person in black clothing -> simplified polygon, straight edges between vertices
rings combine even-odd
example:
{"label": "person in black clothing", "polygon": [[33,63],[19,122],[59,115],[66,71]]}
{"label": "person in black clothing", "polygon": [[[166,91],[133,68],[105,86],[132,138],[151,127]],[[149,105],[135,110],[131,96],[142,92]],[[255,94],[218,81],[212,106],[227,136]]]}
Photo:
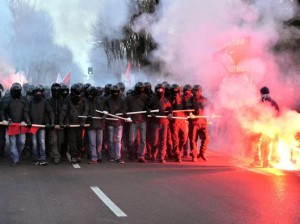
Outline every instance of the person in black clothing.
{"label": "person in black clothing", "polygon": [[[129,160],[135,160],[136,144],[139,145],[138,154],[138,161],[142,163],[146,163],[145,157],[146,143],[146,137],[147,117],[147,113],[141,113],[137,114],[130,115],[131,120],[132,118],[132,123],[130,123],[129,134]],[[131,94],[127,96],[126,101],[128,112],[142,111],[146,111],[149,99],[147,95],[143,93],[144,87],[142,82],[138,82],[135,86],[134,90]],[[139,140],[138,144],[136,142],[138,136],[139,132]]]}
{"label": "person in black clothing", "polygon": [[[184,151],[183,147],[187,144],[186,143],[188,136],[188,123],[186,120],[182,119],[173,119],[170,121],[170,125],[171,135],[172,139],[173,153],[177,162],[181,162],[181,157],[182,151]],[[171,93],[170,101],[173,108],[173,115],[179,117],[186,117],[186,113],[183,111],[174,112],[177,110],[185,110],[186,108],[186,104],[183,98],[184,97],[180,95],[181,91],[179,85],[175,84],[173,84],[170,89],[170,95]]]}
{"label": "person in black clothing", "polygon": [[[67,96],[62,105],[61,110],[59,114],[59,123],[60,127],[68,127],[67,135],[71,158],[71,162],[74,164],[81,162],[82,154],[81,150],[82,148],[82,140],[83,142],[82,135],[84,130],[84,126],[86,119],[84,118],[79,118],[79,116],[87,116],[89,110],[87,101],[82,97],[83,86],[78,83],[71,85],[71,95]],[[80,127],[74,127],[68,128],[72,125],[78,125],[79,123]]]}
{"label": "person in black clothing", "polygon": [[87,127],[88,146],[90,160],[89,161],[90,164],[95,164],[98,162],[102,162],[102,151],[103,135],[103,131],[105,127],[105,121],[106,115],[102,115],[101,119],[94,119],[91,117],[99,117],[99,113],[95,111],[97,110],[102,111],[108,110],[104,107],[103,101],[101,101],[98,97],[98,91],[96,87],[92,86],[90,86],[87,90],[87,97],[89,110],[87,119],[87,123],[91,126],[88,129]]}
{"label": "person in black clothing", "polygon": [[[49,103],[43,97],[44,88],[40,84],[33,89],[33,96],[32,100],[28,101],[25,106],[24,111],[25,121],[28,127],[32,127],[32,124],[44,125],[48,127],[54,128],[55,124],[54,114],[52,109]],[[32,145],[32,149],[33,165],[47,165],[46,157],[45,136],[45,128],[39,128],[36,133],[31,136]]]}
{"label": "person in black clothing", "polygon": [[[46,130],[48,133],[48,144],[50,155],[53,160],[54,164],[59,164],[60,162],[60,154],[64,140],[64,130],[60,129],[49,128]],[[55,124],[58,125],[59,123],[59,115],[63,100],[61,96],[61,85],[58,83],[53,83],[51,87],[51,98],[47,99],[52,108],[54,113],[55,119]]]}
{"label": "person in black clothing", "polygon": [[[152,156],[151,160],[156,162],[157,157],[159,158],[159,162],[164,163],[166,162],[165,158],[166,154],[167,131],[168,130],[169,120],[167,119],[172,119],[172,107],[170,101],[165,97],[164,96],[164,92],[165,88],[164,88],[163,84],[157,84],[155,87],[155,95],[151,98],[149,103],[148,114],[150,114],[152,118],[151,119],[151,132],[152,144],[152,148],[151,152]],[[156,117],[156,115],[160,116],[164,116],[165,115],[165,111],[169,112],[168,113],[168,118],[164,118]],[[152,113],[150,113],[150,110],[155,110],[157,109],[160,111],[156,114]]]}
{"label": "person in black clothing", "polygon": [[[191,154],[193,162],[197,162],[197,157],[203,158],[201,159],[205,161],[208,159],[205,156],[205,154],[210,139],[209,137],[209,133],[207,123],[207,119],[202,117],[198,118],[195,116],[204,116],[204,111],[207,106],[207,98],[202,95],[202,87],[199,85],[194,85],[192,89],[192,93],[193,95],[189,100],[187,104],[187,109],[193,109],[194,111],[195,112],[190,112],[189,117],[190,117],[189,122],[189,134],[190,146]],[[199,137],[201,141],[200,146],[199,153],[198,155],[197,145],[198,139]]]}
{"label": "person in black clothing", "polygon": [[[22,88],[20,84],[19,83],[15,83],[11,86],[10,91],[10,96],[8,96],[3,105],[3,113],[0,114],[4,117],[0,117],[4,124],[10,125],[13,123],[19,123],[19,124],[24,121],[24,109],[26,102],[26,98],[21,96],[21,92]],[[14,133],[10,133],[9,135],[10,151],[10,155],[12,164],[10,165],[15,166],[19,164],[21,155],[25,144],[25,134],[20,132]]]}
{"label": "person in black clothing", "polygon": [[[147,160],[150,160],[152,156],[151,157],[152,153],[151,152],[152,148],[151,143],[152,145],[151,138],[151,123],[149,119],[147,119],[147,123],[146,140],[146,152],[145,156]],[[144,82],[144,94],[146,94],[149,98],[150,99],[154,94],[153,89],[152,91],[152,86],[150,82]]]}
{"label": "person in black clothing", "polygon": [[[114,161],[120,164],[123,164],[124,162],[121,158],[121,151],[122,143],[123,129],[124,121],[120,119],[116,120],[118,121],[111,120],[107,120],[106,123],[108,138],[108,147],[111,161]],[[125,114],[127,109],[125,100],[121,95],[121,91],[119,86],[117,85],[113,85],[111,91],[111,95],[107,98],[105,99],[104,103],[104,107],[107,108],[108,113],[112,114],[121,113]]]}
{"label": "person in black clothing", "polygon": [[[254,167],[258,167],[262,166],[264,167],[268,167],[271,165],[270,162],[272,150],[271,151],[272,145],[276,143],[276,138],[272,138],[269,136],[263,133],[259,133],[257,136],[257,143],[255,148],[254,149],[254,159],[250,166]],[[261,99],[261,103],[265,105],[269,105],[274,111],[275,112],[275,116],[278,116],[280,111],[277,102],[270,97],[270,92],[268,87],[265,86],[260,89]]]}

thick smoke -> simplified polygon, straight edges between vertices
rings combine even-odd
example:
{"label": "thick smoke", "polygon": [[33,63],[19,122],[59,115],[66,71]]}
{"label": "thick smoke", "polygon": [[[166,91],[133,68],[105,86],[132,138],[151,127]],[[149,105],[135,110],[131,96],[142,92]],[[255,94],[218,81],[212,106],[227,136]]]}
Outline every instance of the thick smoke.
{"label": "thick smoke", "polygon": [[[107,66],[106,59],[102,52],[98,53],[99,57],[94,61],[96,57],[92,57],[93,59],[92,64],[89,58],[89,52],[95,44],[91,36],[91,27],[96,21],[96,19],[100,17],[103,21],[100,28],[101,32],[105,33],[106,37],[112,39],[116,39],[122,37],[122,28],[128,21],[128,16],[129,14],[127,1],[109,0],[111,1],[101,0],[97,1],[93,0],[89,0],[83,1],[79,0],[65,1],[56,0],[50,1],[37,0],[37,5],[46,10],[52,15],[56,32],[55,39],[57,43],[70,47],[74,56],[75,62],[79,64],[84,74],[87,74],[87,69],[94,63],[100,64],[101,71],[104,67],[103,64]],[[94,81],[89,79],[81,81],[92,82]],[[97,65],[93,70],[97,72]],[[95,53],[91,53],[92,56]]]}
{"label": "thick smoke", "polygon": [[5,82],[6,78],[14,72],[14,68],[11,64],[11,56],[9,53],[9,45],[14,35],[14,32],[12,28],[12,23],[13,21],[11,13],[9,9],[8,2],[6,1],[0,1],[0,75],[2,84],[7,88],[9,88],[8,87]]}
{"label": "thick smoke", "polygon": [[[158,44],[158,49],[152,54],[153,60],[161,60],[166,71],[171,74],[171,82],[201,84],[204,90],[204,95],[210,99],[214,109],[208,113],[214,112],[223,116],[215,119],[212,132],[212,142],[222,142],[222,150],[241,155],[247,153],[246,144],[249,139],[249,134],[262,132],[266,127],[270,130],[268,135],[272,138],[276,134],[288,131],[289,135],[293,137],[299,127],[299,115],[289,109],[295,102],[295,85],[287,85],[290,78],[289,74],[294,72],[289,68],[289,63],[279,65],[279,61],[291,60],[286,54],[284,58],[274,52],[274,46],[279,39],[283,37],[288,39],[292,32],[283,23],[294,16],[295,6],[294,1],[245,1],[239,0],[223,1],[215,0],[205,1],[191,0],[187,2],[179,0],[160,0],[160,7],[155,19],[155,23],[144,22],[145,17],[137,22],[137,29],[141,29],[143,23],[150,30],[153,37]],[[281,110],[281,116],[275,117],[264,108],[259,106],[260,95],[258,90],[263,86],[268,86],[272,96],[278,103]]]}

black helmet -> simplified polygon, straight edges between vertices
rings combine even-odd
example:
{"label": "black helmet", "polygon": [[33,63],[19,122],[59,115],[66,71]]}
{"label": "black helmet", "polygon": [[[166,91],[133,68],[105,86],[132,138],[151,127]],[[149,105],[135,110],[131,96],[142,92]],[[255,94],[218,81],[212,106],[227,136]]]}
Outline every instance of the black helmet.
{"label": "black helmet", "polygon": [[45,90],[43,86],[42,85],[38,85],[34,87],[32,91],[35,95],[36,92],[41,92],[43,94]]}
{"label": "black helmet", "polygon": [[140,94],[143,93],[144,89],[144,84],[141,82],[137,82],[135,85],[135,89],[134,90],[136,94]]}
{"label": "black helmet", "polygon": [[30,97],[31,96],[33,95],[33,89],[35,88],[34,85],[29,85],[27,93]]}
{"label": "black helmet", "polygon": [[86,90],[91,86],[93,86],[89,83],[87,83],[83,85],[84,91],[88,91]]}
{"label": "black helmet", "polygon": [[43,98],[44,91],[44,87],[42,85],[38,85],[34,87],[32,91],[34,98],[38,100],[41,100],[42,96]]}
{"label": "black helmet", "polygon": [[103,88],[99,86],[96,87],[98,96],[102,96],[103,92],[104,92],[104,88]]}
{"label": "black helmet", "polygon": [[80,99],[83,89],[83,86],[79,83],[75,83],[77,84],[73,84],[71,87],[71,95],[75,97],[78,97]]}
{"label": "black helmet", "polygon": [[192,91],[193,95],[196,96],[201,96],[202,92],[202,87],[199,85],[197,84],[193,86]]}
{"label": "black helmet", "polygon": [[25,83],[22,85],[22,89],[23,89],[26,94],[28,90],[30,85],[29,83]]}
{"label": "black helmet", "polygon": [[155,87],[155,93],[160,99],[164,94],[165,90],[165,86],[164,88],[163,84],[157,84]]}
{"label": "black helmet", "polygon": [[128,89],[126,92],[126,94],[127,96],[132,94],[133,90],[134,89]]}
{"label": "black helmet", "polygon": [[61,94],[63,98],[64,98],[69,95],[69,87],[65,84],[61,84]]}
{"label": "black helmet", "polygon": [[164,95],[167,97],[171,96],[170,95],[170,91],[171,85],[169,83],[165,82],[164,87],[165,87],[165,91]]}
{"label": "black helmet", "polygon": [[19,99],[21,95],[21,93],[22,87],[20,83],[13,83],[10,89],[10,93],[13,98],[15,98]]}
{"label": "black helmet", "polygon": [[202,91],[202,87],[201,86],[197,84],[198,85],[194,85],[192,89],[192,91],[200,91],[201,92]]}
{"label": "black helmet", "polygon": [[119,86],[117,85],[113,85],[111,89],[111,94],[114,96],[119,96],[121,91]]}
{"label": "black helmet", "polygon": [[179,94],[180,92],[180,88],[178,84],[173,84],[170,89],[170,91],[172,95]]}
{"label": "black helmet", "polygon": [[268,88],[268,87],[265,86],[261,88],[260,91],[261,94],[269,94],[270,92]]}
{"label": "black helmet", "polygon": [[104,88],[104,91],[106,95],[109,95],[111,92],[112,84],[106,84]]}
{"label": "black helmet", "polygon": [[58,83],[53,83],[51,86],[51,91],[52,97],[57,98],[60,96],[61,92],[61,85]]}
{"label": "black helmet", "polygon": [[124,92],[125,90],[125,84],[123,82],[120,82],[116,84],[119,86],[121,92]]}
{"label": "black helmet", "polygon": [[89,88],[88,86],[87,93],[88,99],[93,99],[97,97],[98,93],[97,88],[94,86],[90,86]]}
{"label": "black helmet", "polygon": [[150,82],[144,82],[144,93],[150,95],[148,94],[152,94],[153,90],[152,92],[152,86]]}
{"label": "black helmet", "polygon": [[183,92],[187,91],[191,91],[192,90],[192,86],[190,84],[186,84],[185,86],[184,84],[183,91]]}

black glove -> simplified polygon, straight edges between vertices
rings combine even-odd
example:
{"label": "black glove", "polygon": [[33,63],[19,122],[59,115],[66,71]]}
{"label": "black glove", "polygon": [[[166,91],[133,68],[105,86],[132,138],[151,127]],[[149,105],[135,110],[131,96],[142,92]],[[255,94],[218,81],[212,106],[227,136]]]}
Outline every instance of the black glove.
{"label": "black glove", "polygon": [[12,121],[9,117],[8,121],[8,125],[12,125]]}
{"label": "black glove", "polygon": [[83,122],[81,122],[80,125],[80,127],[84,127],[85,123]]}
{"label": "black glove", "polygon": [[151,109],[147,109],[146,112],[147,110],[147,115],[151,115]]}
{"label": "black glove", "polygon": [[107,115],[103,115],[102,118],[102,119],[106,119],[107,117]]}
{"label": "black glove", "polygon": [[154,118],[156,118],[156,115],[153,113],[151,113],[151,117]]}
{"label": "black glove", "polygon": [[87,120],[91,121],[92,120],[92,116],[90,115],[88,115],[87,118]]}
{"label": "black glove", "polygon": [[61,123],[59,124],[60,128],[64,128],[64,124]]}
{"label": "black glove", "polygon": [[27,127],[30,128],[32,127],[32,124],[31,123],[27,123]]}
{"label": "black glove", "polygon": [[50,128],[50,125],[49,124],[45,124],[45,128]]}
{"label": "black glove", "polygon": [[50,128],[55,128],[55,124],[51,123],[53,124],[50,124]]}
{"label": "black glove", "polygon": [[65,124],[64,127],[69,128],[70,126],[70,124]]}

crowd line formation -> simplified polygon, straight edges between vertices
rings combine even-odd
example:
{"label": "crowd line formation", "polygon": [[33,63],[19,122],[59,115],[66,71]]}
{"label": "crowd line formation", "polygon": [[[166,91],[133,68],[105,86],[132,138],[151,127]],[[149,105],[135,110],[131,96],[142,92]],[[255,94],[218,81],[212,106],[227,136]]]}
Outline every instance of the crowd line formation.
{"label": "crowd line formation", "polygon": [[[199,158],[206,161],[205,153],[209,142],[209,134],[206,117],[203,112],[208,105],[207,98],[202,95],[202,89],[200,85],[188,85],[180,86],[176,84],[171,85],[167,82],[156,84],[153,90],[150,82],[137,82],[133,88],[125,92],[125,85],[121,82],[115,85],[107,84],[104,88],[96,87],[88,83],[84,84],[78,83],[73,84],[70,88],[64,84],[53,83],[48,91],[41,85],[35,85],[13,83],[9,90],[1,96],[0,105],[0,156],[4,157],[7,133],[9,141],[9,154],[12,166],[17,166],[20,162],[22,153],[29,151],[34,165],[47,165],[50,160],[55,164],[59,164],[62,160],[66,160],[67,152],[71,157],[71,164],[80,163],[86,153],[90,164],[95,164],[103,161],[106,156],[111,161],[121,164],[125,162],[121,157],[122,150],[127,149],[129,160],[146,163],[150,161],[164,163],[171,158],[180,163],[183,157],[190,157],[194,163]],[[25,127],[29,130],[38,127],[35,131],[24,132],[21,127]],[[13,127],[17,127],[17,132],[7,131]],[[4,92],[1,84],[0,91]]]}

